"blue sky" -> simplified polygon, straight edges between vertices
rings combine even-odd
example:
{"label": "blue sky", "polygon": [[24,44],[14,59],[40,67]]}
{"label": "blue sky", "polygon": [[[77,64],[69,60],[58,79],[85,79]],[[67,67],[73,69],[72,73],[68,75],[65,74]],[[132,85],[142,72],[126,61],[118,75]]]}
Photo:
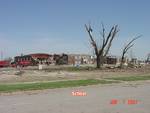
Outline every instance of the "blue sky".
{"label": "blue sky", "polygon": [[[24,54],[41,52],[44,53],[92,53],[92,49],[90,49],[89,38],[83,25],[90,22],[92,26],[95,33],[95,36],[99,37],[98,33],[101,29],[101,22],[103,22],[108,31],[112,25],[117,24],[119,25],[120,32],[118,34],[115,40],[111,49],[110,54],[115,55],[120,55],[122,49],[125,43],[134,37],[140,35],[144,35],[139,39],[137,40],[135,45],[132,49],[133,56],[144,59],[150,51],[150,37],[149,39],[150,33],[150,1],[148,0],[86,0],[0,0],[0,51],[2,51],[5,57],[19,55],[22,53]],[[128,55],[130,56],[131,51]]]}

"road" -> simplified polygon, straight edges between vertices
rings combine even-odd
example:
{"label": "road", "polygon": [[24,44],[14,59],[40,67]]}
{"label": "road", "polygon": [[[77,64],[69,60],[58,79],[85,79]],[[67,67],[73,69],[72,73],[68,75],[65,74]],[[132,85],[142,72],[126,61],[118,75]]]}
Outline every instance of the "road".
{"label": "road", "polygon": [[[141,83],[143,84],[135,85],[124,84],[102,85],[98,85],[82,87],[71,88],[53,89],[41,91],[34,93],[23,93],[7,95],[1,95],[0,98],[0,113],[149,113],[150,111],[150,83]],[[77,91],[75,90],[83,91],[81,92],[86,92],[87,96],[74,96],[72,95],[72,91]],[[136,100],[136,103],[128,103],[128,101],[131,101]]]}

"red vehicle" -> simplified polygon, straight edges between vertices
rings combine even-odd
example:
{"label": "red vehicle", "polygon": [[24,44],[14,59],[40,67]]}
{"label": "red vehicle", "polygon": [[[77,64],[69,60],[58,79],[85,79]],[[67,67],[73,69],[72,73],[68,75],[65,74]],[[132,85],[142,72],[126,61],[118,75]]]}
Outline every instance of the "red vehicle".
{"label": "red vehicle", "polygon": [[11,63],[11,62],[7,60],[2,60],[4,61],[0,61],[0,67],[9,67]]}

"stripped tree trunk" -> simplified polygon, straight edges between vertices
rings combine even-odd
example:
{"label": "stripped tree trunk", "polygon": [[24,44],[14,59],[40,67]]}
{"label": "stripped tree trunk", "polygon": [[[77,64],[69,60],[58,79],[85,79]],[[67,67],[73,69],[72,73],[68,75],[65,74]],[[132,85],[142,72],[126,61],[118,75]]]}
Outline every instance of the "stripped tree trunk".
{"label": "stripped tree trunk", "polygon": [[[102,44],[98,44],[98,41],[96,42],[93,37],[92,32],[93,31],[90,25],[89,26],[85,25],[86,31],[87,31],[90,38],[90,41],[93,48],[95,52],[96,58],[96,60],[97,68],[101,68],[104,62],[104,60],[110,49],[112,44],[112,42],[119,30],[118,31],[118,26],[116,25],[112,27],[107,36],[106,35],[104,26],[102,23],[102,32],[100,33],[102,38],[103,39]],[[102,46],[99,46],[100,45]]]}
{"label": "stripped tree trunk", "polygon": [[134,46],[133,42],[139,38],[142,37],[140,36],[142,35],[138,36],[134,38],[128,43],[127,44],[123,49],[121,59],[120,68],[123,68],[124,61],[125,57],[125,55],[128,51],[130,48]]}

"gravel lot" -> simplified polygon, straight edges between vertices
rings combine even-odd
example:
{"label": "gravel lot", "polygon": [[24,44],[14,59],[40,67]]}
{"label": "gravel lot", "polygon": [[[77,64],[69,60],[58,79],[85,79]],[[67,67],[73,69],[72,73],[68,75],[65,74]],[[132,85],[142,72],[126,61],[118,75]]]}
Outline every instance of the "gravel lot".
{"label": "gravel lot", "polygon": [[[119,84],[103,85],[98,85],[82,87],[71,88],[53,89],[41,91],[29,92],[24,92],[12,94],[5,95],[1,95],[0,98],[0,113],[149,113],[150,109],[150,81],[147,81],[143,82],[139,82],[123,83]],[[77,91],[76,90],[85,92],[88,94],[85,96],[72,96],[72,91]],[[136,100],[137,100],[138,104],[127,104],[127,101],[131,99]],[[116,104],[110,104],[110,102],[114,99],[115,99],[119,102]]]}

